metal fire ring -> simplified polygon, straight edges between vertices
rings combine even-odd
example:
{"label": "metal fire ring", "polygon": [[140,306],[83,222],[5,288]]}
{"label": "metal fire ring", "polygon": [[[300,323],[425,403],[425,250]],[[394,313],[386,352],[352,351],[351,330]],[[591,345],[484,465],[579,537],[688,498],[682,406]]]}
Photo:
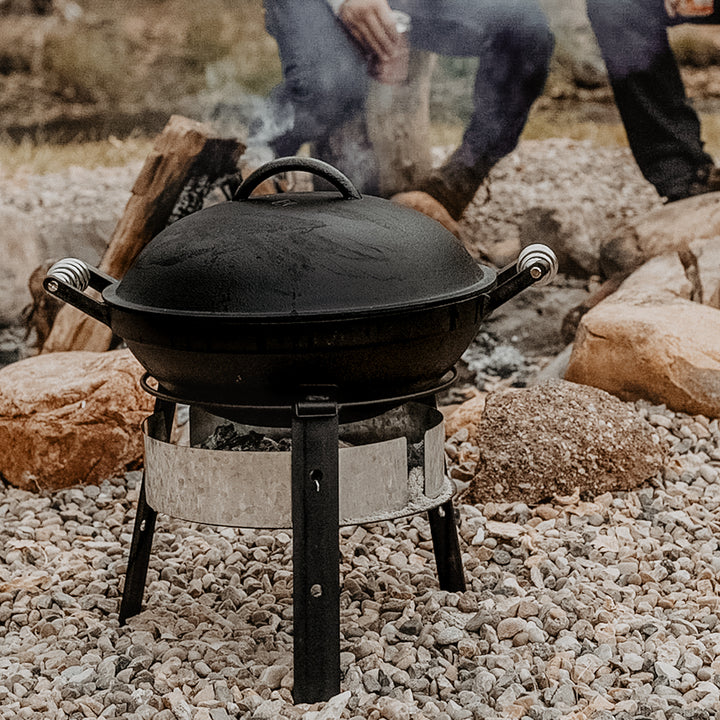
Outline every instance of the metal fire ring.
{"label": "metal fire ring", "polygon": [[[223,451],[175,444],[165,439],[164,414],[156,413],[145,420],[145,485],[148,504],[155,510],[179,519],[213,525],[255,528],[291,528],[291,452]],[[388,520],[423,512],[441,505],[453,496],[454,485],[444,472],[444,425],[442,413],[422,403],[408,403],[369,420],[341,425],[341,438],[356,436],[359,444],[339,448],[340,525],[351,525]],[[422,466],[408,468],[408,437],[421,439]],[[217,417],[219,425],[228,421]],[[262,433],[265,428],[251,428]]]}

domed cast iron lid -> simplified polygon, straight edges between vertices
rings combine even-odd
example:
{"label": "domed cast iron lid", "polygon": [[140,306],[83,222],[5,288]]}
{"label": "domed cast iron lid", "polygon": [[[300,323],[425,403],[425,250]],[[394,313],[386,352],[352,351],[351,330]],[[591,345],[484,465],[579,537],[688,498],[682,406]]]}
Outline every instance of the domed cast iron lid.
{"label": "domed cast iron lid", "polygon": [[[131,310],[258,319],[299,319],[361,315],[433,306],[458,301],[491,290],[495,282],[496,271],[477,264],[453,235],[436,222],[415,211],[376,197],[361,197],[346,177],[325,163],[305,158],[283,158],[263,166],[244,182],[234,200],[201,210],[174,223],[155,237],[140,254],[121,282],[104,290],[107,303]],[[304,169],[329,179],[341,192],[286,193],[249,198],[249,194],[264,178],[291,169]]]}

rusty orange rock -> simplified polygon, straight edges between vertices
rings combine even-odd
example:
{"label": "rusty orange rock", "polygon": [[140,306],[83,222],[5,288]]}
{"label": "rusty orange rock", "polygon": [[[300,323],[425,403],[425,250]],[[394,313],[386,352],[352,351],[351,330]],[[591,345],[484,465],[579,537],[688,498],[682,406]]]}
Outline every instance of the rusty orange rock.
{"label": "rusty orange rock", "polygon": [[0,476],[11,485],[31,491],[54,490],[78,484],[97,483],[140,465],[142,461],[142,436],[140,428],[143,419],[152,411],[153,399],[141,389],[138,381],[144,371],[128,350],[101,352],[68,352],[42,355],[17,362],[0,370]]}

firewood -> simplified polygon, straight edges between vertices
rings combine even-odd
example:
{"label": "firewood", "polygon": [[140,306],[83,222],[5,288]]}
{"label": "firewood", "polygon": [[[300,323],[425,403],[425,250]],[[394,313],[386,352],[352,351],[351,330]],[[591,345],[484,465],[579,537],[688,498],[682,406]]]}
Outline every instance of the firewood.
{"label": "firewood", "polygon": [[[214,137],[207,126],[181,116],[172,116],[148,156],[132,189],[132,193],[99,266],[101,270],[118,279],[122,278],[142,248],[165,227],[183,189],[192,177],[205,176],[213,180],[236,171],[237,161],[244,148],[237,140]],[[106,351],[112,346],[112,330],[72,307],[66,306],[60,310],[50,333],[42,349],[42,353],[72,350]]]}
{"label": "firewood", "polygon": [[23,312],[23,321],[26,331],[26,337],[30,337],[34,330],[35,338],[35,344],[38,348],[43,347],[56,317],[62,306],[62,302],[45,291],[42,283],[48,271],[57,258],[44,262],[32,272],[28,281],[28,286],[32,299],[31,304],[27,306]]}
{"label": "firewood", "polygon": [[691,301],[703,303],[703,289],[699,266],[697,257],[690,247],[688,242],[684,242],[682,247],[678,250],[678,257],[683,267],[685,275],[691,286]]}
{"label": "firewood", "polygon": [[[400,192],[415,189],[432,168],[431,146],[429,142],[429,102],[431,78],[436,55],[411,48],[407,83],[400,85],[386,85],[372,79],[363,112],[355,116],[313,146],[313,155],[331,164],[347,175],[362,193],[388,197]],[[330,184],[316,178],[314,184],[316,189],[331,189]]]}
{"label": "firewood", "polygon": [[436,59],[435,54],[411,48],[408,79],[406,84],[397,86],[372,82],[367,101],[365,113],[369,139],[377,156],[381,161],[379,165],[379,188],[381,196],[385,197],[417,188],[418,184],[430,171],[432,166],[431,147],[429,142],[430,120],[429,104],[431,78]]}

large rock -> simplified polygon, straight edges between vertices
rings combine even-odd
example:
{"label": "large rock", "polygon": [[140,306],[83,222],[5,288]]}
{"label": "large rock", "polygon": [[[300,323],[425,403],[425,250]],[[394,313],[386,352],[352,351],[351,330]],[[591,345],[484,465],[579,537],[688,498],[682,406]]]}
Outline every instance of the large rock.
{"label": "large rock", "polygon": [[552,207],[542,207],[538,206],[529,208],[520,226],[520,242],[523,248],[535,243],[547,244],[557,254],[559,272],[579,277],[587,277],[600,274],[600,238],[588,218],[588,212],[580,206],[568,202]]}
{"label": "large rock", "polygon": [[40,237],[34,225],[23,212],[12,208],[0,208],[0,250],[2,254],[2,263],[0,263],[0,327],[18,324],[23,310],[32,301],[28,286],[28,280],[32,272],[43,259]]}
{"label": "large rock", "polygon": [[473,441],[480,450],[476,473],[464,497],[467,502],[483,503],[491,501],[538,503],[557,495],[571,495],[578,489],[581,497],[590,497],[610,491],[633,489],[653,476],[662,468],[665,450],[653,435],[652,427],[625,404],[603,391],[563,381],[555,381],[524,389],[513,389],[489,394]]}
{"label": "large rock", "polygon": [[663,403],[673,410],[713,417],[720,416],[720,310],[687,300],[668,292],[627,289],[618,292],[596,306],[582,318],[565,379],[601,388],[625,400],[643,398],[659,404]]}
{"label": "large rock", "polygon": [[142,458],[141,422],[152,411],[153,399],[138,386],[143,369],[126,349],[104,353],[72,352],[39,355],[0,369],[0,476],[11,485],[31,491],[52,490],[78,484],[96,483],[139,465]]}
{"label": "large rock", "polygon": [[650,258],[680,249],[698,239],[714,237],[720,235],[720,192],[699,195],[664,205],[653,210],[633,223],[625,224],[615,233],[611,234],[600,244],[600,264],[603,271],[608,276],[620,272],[634,271]]}
{"label": "large rock", "polygon": [[[619,289],[637,292],[654,291],[667,291],[681,298],[700,301],[695,292],[696,281],[699,281],[703,304],[712,304],[716,301],[720,280],[720,236],[688,243],[687,248],[696,261],[696,268],[685,269],[678,253],[673,252],[654,257],[646,262],[623,282]],[[693,283],[693,273],[697,274],[697,280]]]}

